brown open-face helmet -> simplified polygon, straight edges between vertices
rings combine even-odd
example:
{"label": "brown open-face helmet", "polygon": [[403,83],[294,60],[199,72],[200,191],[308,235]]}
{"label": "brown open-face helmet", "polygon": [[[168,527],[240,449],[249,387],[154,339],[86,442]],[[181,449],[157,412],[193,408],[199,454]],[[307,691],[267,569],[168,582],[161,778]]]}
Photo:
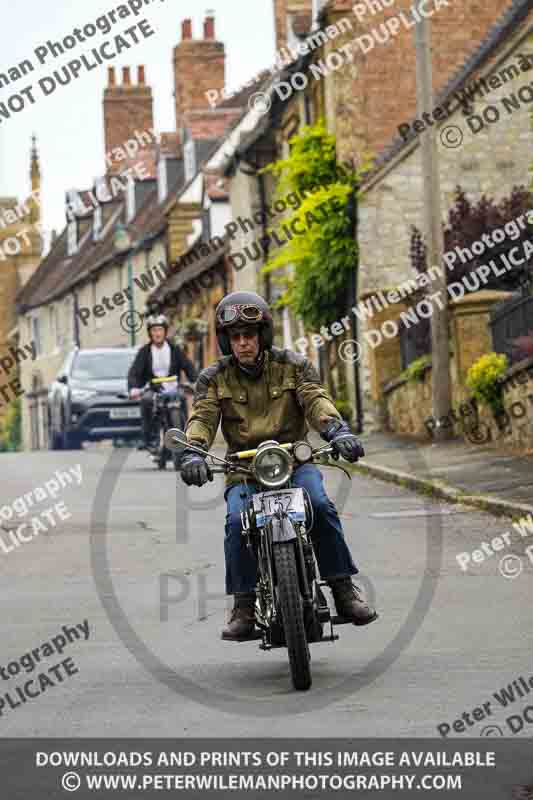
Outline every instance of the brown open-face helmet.
{"label": "brown open-face helmet", "polygon": [[258,327],[261,349],[271,349],[273,341],[273,319],[268,305],[262,297],[252,292],[233,292],[222,299],[216,308],[216,330],[217,338],[221,352],[225,355],[231,355],[231,349],[228,333],[231,328],[245,326]]}

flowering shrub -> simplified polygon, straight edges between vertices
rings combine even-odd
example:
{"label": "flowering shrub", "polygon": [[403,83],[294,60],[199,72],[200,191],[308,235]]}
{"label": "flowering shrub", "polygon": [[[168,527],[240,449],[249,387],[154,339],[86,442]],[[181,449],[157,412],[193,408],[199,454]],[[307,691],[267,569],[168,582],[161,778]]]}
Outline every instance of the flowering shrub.
{"label": "flowering shrub", "polygon": [[500,355],[493,352],[481,356],[470,368],[467,375],[466,384],[478,401],[490,407],[495,415],[502,414],[504,410],[502,389],[499,379],[505,372],[508,367],[508,359],[506,355]]}

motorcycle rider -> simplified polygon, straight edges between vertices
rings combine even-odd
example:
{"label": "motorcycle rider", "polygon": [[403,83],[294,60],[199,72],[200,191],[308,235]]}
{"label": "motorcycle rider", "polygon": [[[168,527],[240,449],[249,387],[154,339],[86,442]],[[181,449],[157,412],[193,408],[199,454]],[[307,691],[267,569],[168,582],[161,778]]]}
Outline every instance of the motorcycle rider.
{"label": "motorcycle rider", "polygon": [[[150,315],[147,319],[146,325],[149,338],[149,342],[139,349],[129,371],[128,378],[128,388],[131,399],[138,399],[142,394],[141,405],[143,436],[146,449],[151,450],[157,448],[158,442],[154,440],[153,421],[153,402],[154,392],[150,388],[142,393],[142,388],[154,378],[175,375],[179,378],[182,369],[192,384],[196,379],[196,372],[192,363],[183,353],[179,347],[171,343],[167,337],[169,325],[168,320],[163,314],[158,315]],[[177,381],[162,383],[163,389],[169,390],[176,389]]]}
{"label": "motorcycle rider", "polygon": [[[234,292],[222,299],[216,310],[216,334],[223,357],[200,373],[197,382],[193,408],[186,430],[187,440],[207,451],[214,440],[220,420],[229,452],[256,448],[264,440],[275,440],[282,443],[303,440],[308,430],[306,419],[342,457],[354,463],[365,452],[329,398],[312,363],[306,358],[289,350],[273,347],[273,320],[267,303],[256,293]],[[324,489],[322,474],[314,464],[304,464],[294,470],[292,484],[307,490],[313,507],[314,521],[311,532],[321,576],[330,585],[338,614],[358,625],[368,624],[377,618],[377,612],[365,602],[350,576],[358,572],[346,543],[337,511]],[[255,489],[244,484],[244,474],[233,472],[227,476],[225,495],[227,510],[224,545],[226,566],[226,594],[234,594],[234,607],[229,623],[222,631],[222,639],[243,640],[253,635],[255,620],[255,590],[257,578],[257,564],[242,535],[240,513],[245,497],[251,495]],[[201,486],[214,478],[204,456],[185,448],[181,461],[181,477],[187,485]]]}

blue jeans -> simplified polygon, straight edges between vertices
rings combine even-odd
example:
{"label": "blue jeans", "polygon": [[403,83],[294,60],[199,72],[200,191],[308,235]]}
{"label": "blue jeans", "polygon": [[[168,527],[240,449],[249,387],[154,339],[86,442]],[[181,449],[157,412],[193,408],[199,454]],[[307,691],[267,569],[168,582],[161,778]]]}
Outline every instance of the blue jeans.
{"label": "blue jeans", "polygon": [[[354,563],[343,535],[342,526],[336,508],[325,492],[322,474],[314,464],[305,464],[295,470],[292,479],[292,486],[304,488],[308,492],[314,511],[314,523],[310,533],[313,543],[322,580],[357,574],[358,570]],[[245,538],[242,534],[240,511],[244,508],[248,498],[258,490],[253,485],[241,483],[229,487],[225,493],[227,508],[224,545],[226,566],[226,594],[250,593],[255,591],[257,576],[257,563],[253,551],[247,547]],[[241,498],[241,493],[245,494],[246,498]]]}

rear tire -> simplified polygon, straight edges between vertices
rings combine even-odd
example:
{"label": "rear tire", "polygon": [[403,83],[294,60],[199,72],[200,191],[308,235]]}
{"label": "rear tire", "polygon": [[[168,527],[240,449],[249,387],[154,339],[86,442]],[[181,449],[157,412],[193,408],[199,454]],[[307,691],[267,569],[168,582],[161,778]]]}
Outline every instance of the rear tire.
{"label": "rear tire", "polygon": [[288,649],[291,675],[294,688],[303,691],[308,690],[312,683],[310,664],[310,654],[305,631],[303,607],[299,584],[295,547],[293,542],[273,544],[274,561],[277,577],[277,585],[286,644]]}

